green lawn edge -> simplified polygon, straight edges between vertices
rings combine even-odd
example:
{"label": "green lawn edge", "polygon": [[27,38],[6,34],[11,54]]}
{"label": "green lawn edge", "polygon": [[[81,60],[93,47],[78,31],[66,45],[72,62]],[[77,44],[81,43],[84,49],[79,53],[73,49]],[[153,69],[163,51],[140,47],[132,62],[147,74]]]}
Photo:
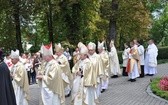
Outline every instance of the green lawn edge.
{"label": "green lawn edge", "polygon": [[160,59],[159,61],[158,59],[158,64],[163,64],[168,63],[168,59]]}

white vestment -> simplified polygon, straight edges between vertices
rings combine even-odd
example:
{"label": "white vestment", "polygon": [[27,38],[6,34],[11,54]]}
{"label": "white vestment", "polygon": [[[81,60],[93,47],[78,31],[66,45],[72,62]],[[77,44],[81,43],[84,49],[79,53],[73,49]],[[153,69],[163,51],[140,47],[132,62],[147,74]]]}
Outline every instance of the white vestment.
{"label": "white vestment", "polygon": [[143,46],[141,45],[138,46],[138,51],[140,58],[140,65],[144,65],[144,51],[145,51]]}
{"label": "white vestment", "polygon": [[137,79],[135,78],[139,77],[138,66],[137,61],[134,65],[133,70],[131,73],[128,73],[128,77],[131,79]]}
{"label": "white vestment", "polygon": [[110,70],[112,75],[116,75],[121,74],[121,72],[118,58],[117,52],[115,47],[113,47],[115,46],[111,47],[111,52],[109,52],[110,62],[109,61],[110,65]]}
{"label": "white vestment", "polygon": [[123,61],[123,67],[126,67],[127,65],[127,64],[129,57],[130,48],[125,48],[122,55]]}
{"label": "white vestment", "polygon": [[145,71],[145,74],[156,74],[157,72],[157,68],[156,70],[157,64],[157,60],[158,50],[155,44],[152,44],[148,46],[145,57],[145,69],[144,67]]}
{"label": "white vestment", "polygon": [[[103,70],[103,66],[102,61],[100,55],[99,55],[96,53],[92,54],[94,55],[89,55],[89,58],[93,64],[94,68],[96,69],[97,68],[97,73],[100,69]],[[100,73],[101,75],[98,74],[97,77],[97,85],[96,89],[97,97],[99,97],[101,93],[101,89],[102,91],[101,86],[101,76],[105,75],[103,74],[105,73]],[[97,66],[98,67],[96,67],[96,66]]]}
{"label": "white vestment", "polygon": [[99,54],[102,60],[103,65],[103,69],[105,73],[101,78],[101,89],[107,89],[108,88],[109,78],[109,56],[107,52],[105,51],[103,51],[100,53]]}
{"label": "white vestment", "polygon": [[[26,93],[24,92],[22,87],[19,86],[15,80],[14,78],[12,82],[13,86],[16,99],[16,101],[17,105],[28,105],[28,102],[26,98],[24,97],[26,97]],[[12,72],[13,70],[13,74],[14,76],[17,69],[19,66],[18,66],[20,62],[18,62],[18,63],[14,65],[12,69],[13,69]],[[27,70],[23,71],[26,72],[26,71]],[[27,76],[27,75],[26,74],[26,76]]]}
{"label": "white vestment", "polygon": [[[128,73],[128,77],[131,79],[135,79],[140,76],[138,70],[138,63],[135,59],[134,65],[132,71],[133,72]],[[134,59],[132,55],[133,54],[129,54],[129,59]],[[134,47],[130,48],[133,49],[137,49],[135,45]]]}
{"label": "white vestment", "polygon": [[[78,75],[76,75],[74,80],[73,82],[72,95],[73,105],[84,105],[82,104],[91,105],[96,105],[95,100],[96,98],[97,100],[97,97],[95,87],[91,86],[89,86],[85,87],[84,84],[84,77],[82,77]],[[89,68],[85,66],[88,66],[87,63],[89,59],[84,59],[86,60],[81,60],[77,61],[79,62],[79,67],[77,67],[78,69],[81,68],[83,72],[83,74],[85,74],[85,70],[88,70],[85,68]]]}
{"label": "white vestment", "polygon": [[[61,105],[61,102],[59,96],[58,98],[58,94],[55,94],[50,90],[49,89],[45,83],[46,82],[42,81],[42,85],[41,92],[42,97],[43,105]],[[54,60],[50,60],[52,61],[48,62],[45,68],[45,75],[46,77],[48,73],[50,69],[50,67],[52,65],[50,65],[53,61],[54,63]]]}
{"label": "white vestment", "polygon": [[[62,63],[58,65],[60,65],[60,66],[63,71],[62,76],[62,78],[67,84],[66,88],[65,86],[65,91],[64,91],[66,96],[67,95],[70,93],[71,90],[70,81],[71,83],[70,79],[67,74],[69,74],[70,73],[70,68],[69,63],[67,58],[63,53],[61,56],[57,56],[56,61],[59,63],[59,62]],[[67,72],[68,70],[69,72]],[[65,73],[66,72],[68,73]]]}

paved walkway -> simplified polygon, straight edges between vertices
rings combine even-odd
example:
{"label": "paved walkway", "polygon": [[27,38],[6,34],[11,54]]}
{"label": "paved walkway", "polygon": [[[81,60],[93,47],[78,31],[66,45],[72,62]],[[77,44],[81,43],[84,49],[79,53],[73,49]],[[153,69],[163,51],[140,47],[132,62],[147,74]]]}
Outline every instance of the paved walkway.
{"label": "paved walkway", "polygon": [[[150,95],[146,92],[146,90],[151,78],[154,78],[152,77],[147,76],[144,78],[138,78],[136,82],[131,82],[127,81],[128,79],[128,77],[121,77],[114,79],[110,79],[109,88],[102,94],[101,95],[99,101],[100,99],[100,105],[168,105],[168,103],[162,100],[156,98]],[[30,100],[29,105],[39,105],[40,91],[37,85],[31,85],[30,88]],[[158,66],[158,74],[155,76],[153,77],[159,76],[168,75],[168,64],[162,64]],[[66,98],[66,105],[70,105],[70,98]]]}

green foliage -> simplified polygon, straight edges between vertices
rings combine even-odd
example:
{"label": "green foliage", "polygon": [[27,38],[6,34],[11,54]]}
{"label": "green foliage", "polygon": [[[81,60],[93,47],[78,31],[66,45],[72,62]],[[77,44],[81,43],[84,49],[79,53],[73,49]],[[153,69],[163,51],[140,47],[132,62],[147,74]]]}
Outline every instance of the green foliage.
{"label": "green foliage", "polygon": [[[109,21],[112,17],[114,13],[111,7],[112,0],[51,0],[52,15],[54,42],[57,43],[59,42],[71,44],[69,47],[73,47],[80,41],[87,43],[90,41],[96,42],[99,40],[103,40],[107,38],[106,36],[109,35]],[[146,40],[148,36],[149,26],[151,23],[150,11],[158,10],[166,5],[159,5],[160,2],[154,3],[147,0],[116,0],[119,5],[118,10],[115,12],[117,21],[117,36],[116,43],[117,47],[121,46],[125,42],[132,40],[134,38]],[[42,43],[49,43],[48,28],[48,23],[47,19],[49,12],[48,0],[34,0],[36,1],[28,0],[21,0],[18,4],[20,8],[20,18],[22,38],[22,42],[28,42],[33,44],[33,52],[40,47]],[[15,27],[13,16],[14,9],[10,1],[1,0],[0,5],[0,42],[1,46],[8,50],[13,49],[11,48],[16,48]],[[168,38],[166,37],[167,33],[167,17],[163,15],[162,22],[157,22],[150,34],[155,36],[153,37],[163,41],[163,37],[159,37],[160,33],[164,31],[164,41],[165,43]],[[162,23],[166,23],[165,24],[164,30],[157,31],[162,24]],[[165,11],[166,14],[166,8]],[[67,44],[64,45],[67,46]]]}
{"label": "green foliage", "polygon": [[168,2],[164,0],[158,0],[154,3],[149,3],[149,6],[152,13],[153,19],[152,25],[151,25],[152,27],[150,31],[150,37],[156,40],[156,42],[162,46],[164,46],[168,45],[168,13],[167,15],[168,9]]}
{"label": "green foliage", "polygon": [[123,51],[118,51],[118,55],[119,63],[122,64],[123,62],[122,55]]}
{"label": "green foliage", "polygon": [[[16,48],[16,37],[15,22],[14,15],[16,12],[14,7],[15,7],[14,1],[12,1],[6,0],[8,1],[1,0],[0,3],[1,7],[0,5],[0,43],[1,47],[3,47],[6,51],[10,51],[12,49]],[[24,34],[26,35],[22,37],[24,37],[28,34],[25,34],[29,32],[26,31],[26,29],[30,22],[30,17],[32,14],[32,12],[33,8],[32,10],[33,5],[32,7],[33,2],[29,0],[26,0],[18,2],[16,0],[19,9],[19,13],[20,17],[18,18],[20,18],[21,28],[22,33],[26,33]],[[22,41],[24,41],[23,39]],[[21,42],[20,44],[22,44]]]}
{"label": "green foliage", "polygon": [[[148,36],[148,28],[151,22],[150,19],[150,14],[149,12],[143,3],[139,0],[135,1],[136,0],[121,0],[120,3],[119,15],[120,15],[118,19],[118,26],[119,24],[118,30],[118,34],[122,34],[120,35],[123,41],[129,41],[135,38],[142,39],[146,39]],[[125,12],[126,11],[128,12]]]}
{"label": "green foliage", "polygon": [[151,89],[155,95],[156,94],[158,96],[159,96],[167,100],[168,100],[168,91],[164,91],[160,90],[159,85],[159,81],[160,83],[161,78],[155,78],[155,80],[154,78],[150,84],[151,88]]}
{"label": "green foliage", "polygon": [[[100,31],[100,29],[98,29],[97,24],[100,20],[99,13],[98,15],[100,2],[95,0],[92,1],[88,0],[79,0],[81,1],[73,2],[68,1],[66,2],[61,2],[60,6],[60,10],[61,18],[60,18],[64,25],[63,25],[59,27],[62,27],[61,33],[62,32],[66,32],[62,34],[64,34],[69,38],[63,40],[66,40],[73,44],[77,44],[80,41],[93,41],[96,37],[97,39],[97,35],[101,36]],[[66,26],[64,27],[62,26]]]}
{"label": "green foliage", "polygon": [[168,52],[167,54],[168,50],[168,46],[164,47],[160,47],[158,50],[158,55],[157,59],[159,60],[164,59],[168,59]]}
{"label": "green foliage", "polygon": [[[117,40],[115,40],[119,43],[116,43],[118,47],[122,45],[123,45],[123,43],[131,40],[135,38],[142,39],[144,40],[148,38],[149,33],[149,26],[151,22],[150,13],[147,7],[146,6],[147,0],[143,0],[143,2],[140,0],[118,0],[119,7],[116,14],[117,22]],[[111,9],[111,1],[105,0],[107,1],[102,2],[101,11],[101,17],[104,19],[109,20],[111,17],[113,13],[113,12]],[[109,28],[105,27],[104,26],[104,30],[106,30]],[[106,24],[108,25],[108,21]]]}

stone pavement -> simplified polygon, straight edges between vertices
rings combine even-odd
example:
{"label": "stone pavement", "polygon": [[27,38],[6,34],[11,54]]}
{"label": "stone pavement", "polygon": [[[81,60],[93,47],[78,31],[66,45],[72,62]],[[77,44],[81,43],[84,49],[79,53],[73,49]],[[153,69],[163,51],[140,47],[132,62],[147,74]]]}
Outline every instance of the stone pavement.
{"label": "stone pavement", "polygon": [[[149,76],[145,76],[145,78],[138,78],[136,82],[130,82],[128,81],[128,77],[122,77],[121,75],[121,77],[114,79],[110,79],[109,88],[102,94],[101,95],[99,99],[100,103],[100,105],[168,105],[167,101],[161,100],[150,95],[146,92],[146,90],[150,82],[150,78],[154,78]],[[30,88],[30,100],[29,105],[39,105],[40,93],[40,91],[38,85],[31,85]],[[160,64],[162,65],[158,65],[158,74],[153,77],[167,75],[168,75],[168,64]],[[66,105],[70,105],[70,97],[68,98],[66,98]]]}

